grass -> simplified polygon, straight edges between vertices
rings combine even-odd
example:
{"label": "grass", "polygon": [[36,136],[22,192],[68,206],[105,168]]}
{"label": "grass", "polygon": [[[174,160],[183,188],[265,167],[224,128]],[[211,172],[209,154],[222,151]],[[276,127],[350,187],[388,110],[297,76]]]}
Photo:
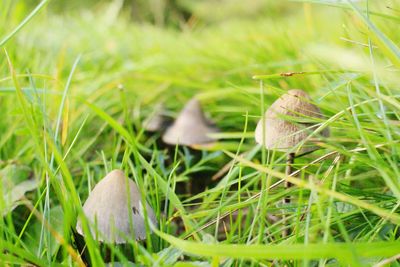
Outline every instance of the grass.
{"label": "grass", "polygon": [[[394,0],[384,4],[377,1],[334,4],[330,1],[303,1],[244,4],[243,14],[233,4],[226,4],[224,12],[217,14],[209,1],[189,4],[194,17],[179,29],[132,22],[118,1],[100,3],[89,9],[79,8],[60,14],[54,11],[55,1],[43,1],[34,7],[18,1],[3,0],[0,19],[0,104],[3,112],[0,121],[0,211],[0,259],[1,265],[80,266],[89,258],[93,266],[103,266],[107,247],[114,261],[149,266],[384,266],[399,266],[400,184],[400,134],[399,17],[400,6]],[[84,221],[83,227],[89,232],[81,206],[95,184],[113,168],[123,169],[140,187],[144,197],[156,211],[160,226],[147,240],[139,243],[131,241],[126,245],[101,245],[90,235],[85,236],[86,253],[80,257],[72,231],[78,217]],[[280,152],[268,151],[255,144],[253,136],[256,124],[264,110],[280,95],[291,88],[305,89],[325,114],[315,133],[329,126],[332,136],[318,143],[321,149],[295,160],[296,175],[284,175],[286,154]],[[200,99],[204,109],[222,131],[215,136],[220,140],[212,146],[198,146],[194,149],[164,146],[160,141],[160,133],[150,134],[143,130],[142,123],[157,103],[164,102],[170,117],[175,117],[186,101],[194,96]],[[193,179],[208,179],[206,190],[198,193],[182,192],[181,188],[194,183]],[[282,199],[288,195],[293,199],[290,205],[282,206]],[[282,180],[291,181],[295,186],[285,190]],[[281,236],[285,227],[292,229],[287,239]],[[282,211],[286,213],[287,225],[281,218]],[[32,180],[37,183],[32,191]]]}

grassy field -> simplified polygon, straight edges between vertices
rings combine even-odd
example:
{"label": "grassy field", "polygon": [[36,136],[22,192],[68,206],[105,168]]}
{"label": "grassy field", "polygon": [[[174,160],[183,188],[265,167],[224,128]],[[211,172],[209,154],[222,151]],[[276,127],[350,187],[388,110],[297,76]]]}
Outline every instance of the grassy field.
{"label": "grassy field", "polygon": [[[0,266],[81,266],[89,262],[93,266],[104,266],[106,261],[121,262],[125,266],[400,266],[400,47],[400,1],[395,1],[264,1],[184,1],[192,13],[188,20],[161,23],[163,11],[154,11],[156,23],[132,21],[129,9],[120,1],[103,2],[84,7],[67,3],[57,7],[57,1],[24,1],[0,0],[0,173]],[[136,242],[131,240],[125,245],[102,244],[89,235],[79,241],[73,234],[78,217],[83,218],[82,206],[92,188],[112,169],[121,169],[138,184],[144,197],[155,210],[159,227],[146,241]],[[331,136],[318,141],[319,150],[296,159],[296,175],[285,176],[286,153],[263,149],[254,139],[255,125],[264,112],[280,95],[293,88],[306,90],[325,115],[320,126],[330,128]],[[199,98],[205,112],[221,130],[213,146],[169,147],[162,143],[159,133],[151,134],[144,131],[143,122],[159,103],[164,103],[169,117],[174,118],[191,97]],[[295,185],[287,190],[283,186],[284,179]],[[291,196],[291,204],[282,205],[282,199]],[[80,256],[79,243],[87,246]],[[282,231],[289,229],[289,236],[282,238]],[[194,188],[203,183],[206,188]]]}

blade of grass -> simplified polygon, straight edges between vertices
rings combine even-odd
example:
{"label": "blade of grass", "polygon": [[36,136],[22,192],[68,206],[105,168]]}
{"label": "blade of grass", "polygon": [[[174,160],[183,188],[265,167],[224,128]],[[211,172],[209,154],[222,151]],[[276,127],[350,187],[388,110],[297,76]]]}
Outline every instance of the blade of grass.
{"label": "blade of grass", "polygon": [[226,154],[233,158],[237,158],[238,161],[246,166],[250,167],[259,171],[270,174],[276,177],[289,182],[302,188],[306,188],[310,190],[315,190],[316,192],[330,196],[342,201],[347,202],[361,208],[372,211],[374,213],[382,217],[387,219],[396,224],[400,224],[400,214],[395,214],[386,210],[353,197],[348,195],[345,195],[341,193],[323,188],[314,184],[308,183],[292,176],[288,176],[284,174],[271,169],[252,162],[243,158],[244,157],[236,156],[232,152],[225,151]]}
{"label": "blade of grass", "polygon": [[48,0],[43,0],[43,1],[39,3],[36,7],[20,24],[13,30],[0,41],[0,47],[4,46],[7,42],[23,28],[31,19],[37,15],[40,10],[50,1]]}
{"label": "blade of grass", "polygon": [[391,59],[392,63],[399,67],[400,67],[400,48],[387,37],[383,32],[379,30],[377,26],[351,1],[347,0],[347,2],[351,7],[357,15],[368,28],[368,31],[373,34],[369,36],[375,41],[385,54],[387,58]]}
{"label": "blade of grass", "polygon": [[348,262],[351,253],[348,247],[352,247],[358,256],[363,257],[389,257],[397,254],[400,242],[386,242],[364,243],[356,243],[352,244],[342,243],[310,244],[305,245],[303,244],[265,245],[231,244],[209,244],[187,241],[166,234],[156,230],[155,232],[161,237],[176,247],[187,253],[197,255],[211,257],[249,258],[254,259],[275,259],[294,260],[309,259],[332,258],[338,259],[343,263]]}

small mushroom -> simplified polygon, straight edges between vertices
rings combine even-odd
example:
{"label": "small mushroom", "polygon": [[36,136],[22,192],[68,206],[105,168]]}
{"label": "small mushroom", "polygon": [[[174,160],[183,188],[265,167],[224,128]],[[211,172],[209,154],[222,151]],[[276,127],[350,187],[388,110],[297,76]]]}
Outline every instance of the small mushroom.
{"label": "small mushroom", "polygon": [[[305,92],[298,89],[289,90],[289,91],[274,102],[264,115],[264,123],[261,119],[257,125],[255,133],[256,142],[260,144],[264,144],[267,149],[273,149],[285,152],[290,150],[308,137],[317,127],[316,123],[304,122],[304,119],[311,118],[323,118],[319,108],[310,102],[310,96]],[[306,146],[302,146],[301,152],[305,153],[314,150],[315,146]],[[319,133],[325,137],[329,137],[329,129],[327,127]],[[301,118],[297,123],[296,118]],[[263,129],[265,129],[265,133],[263,133]]]}
{"label": "small mushroom", "polygon": [[215,140],[207,135],[211,133],[215,133],[219,131],[212,122],[209,121],[205,116],[202,110],[200,103],[196,98],[192,98],[185,106],[178,116],[174,122],[167,130],[162,137],[164,142],[170,145],[184,145],[189,146],[199,144],[213,143]]}
{"label": "small mushroom", "polygon": [[[262,144],[268,149],[282,151],[284,152],[293,151],[293,148],[303,141],[318,127],[315,122],[305,121],[308,118],[323,118],[322,114],[319,108],[310,102],[310,98],[308,94],[302,90],[294,89],[289,91],[274,102],[266,112],[263,119],[258,122],[255,132],[255,139],[257,143]],[[287,156],[286,175],[289,175],[293,172],[292,167],[294,163],[295,153],[289,152]],[[301,152],[304,153],[315,150],[315,146],[306,144],[301,147]],[[329,137],[329,129],[325,128],[318,134],[324,137]],[[290,198],[285,198],[283,203],[290,203]],[[288,188],[292,185],[285,181],[285,187]],[[286,236],[287,232],[282,235]]]}
{"label": "small mushroom", "polygon": [[144,120],[143,125],[144,130],[150,132],[157,132],[162,131],[168,126],[169,122],[169,121],[165,115],[165,109],[163,105],[161,104],[157,104],[154,108],[153,112]]}
{"label": "small mushroom", "polygon": [[[102,179],[94,188],[90,194],[83,207],[84,213],[88,219],[91,232],[94,236],[96,233],[95,225],[99,234],[98,240],[102,242],[110,243],[114,242],[118,244],[126,242],[125,236],[134,236],[136,240],[142,240],[146,238],[146,231],[143,206],[141,202],[141,195],[137,186],[131,179],[127,178],[121,170],[113,170]],[[157,223],[153,210],[146,202],[146,209],[150,224],[156,227]],[[77,232],[82,235],[84,234],[82,228],[81,222],[78,220],[76,227]],[[132,228],[130,224],[130,215],[132,219]]]}

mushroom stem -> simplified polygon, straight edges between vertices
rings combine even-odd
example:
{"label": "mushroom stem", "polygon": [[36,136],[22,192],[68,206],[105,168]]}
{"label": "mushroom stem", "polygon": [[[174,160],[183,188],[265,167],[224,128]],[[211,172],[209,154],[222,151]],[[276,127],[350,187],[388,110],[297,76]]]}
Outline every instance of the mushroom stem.
{"label": "mushroom stem", "polygon": [[[286,168],[285,173],[287,176],[291,175],[293,172],[293,166],[295,157],[295,153],[289,153],[287,156]],[[283,213],[282,218],[285,229],[283,230],[282,237],[285,237],[289,235],[290,231],[290,230],[287,225],[287,220],[285,212],[285,210],[283,210]],[[290,203],[290,196],[288,196],[284,198],[283,203],[284,209],[286,205]],[[291,187],[292,185],[290,182],[286,181],[285,182],[285,189],[287,189]]]}
{"label": "mushroom stem", "polygon": [[[287,156],[286,169],[285,174],[288,176],[292,174],[293,170],[293,166],[295,157],[295,153],[289,153]],[[285,189],[287,189],[291,187],[292,185],[290,182],[286,181],[285,182]],[[290,203],[290,196],[289,196],[284,199],[284,203]]]}

